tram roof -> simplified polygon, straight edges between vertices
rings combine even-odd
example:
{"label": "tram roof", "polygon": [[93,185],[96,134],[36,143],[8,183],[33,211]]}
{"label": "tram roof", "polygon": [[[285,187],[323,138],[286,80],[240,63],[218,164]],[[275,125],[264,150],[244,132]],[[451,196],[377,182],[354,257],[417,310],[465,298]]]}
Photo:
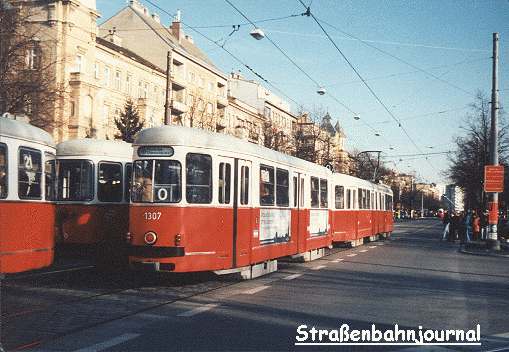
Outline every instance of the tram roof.
{"label": "tram roof", "polygon": [[393,193],[392,192],[391,188],[384,184],[376,183],[370,182],[372,181],[362,179],[349,175],[338,173],[333,174],[333,178],[341,182],[345,182],[346,184],[351,185],[358,187],[366,187],[373,188],[378,191],[384,191],[389,193]]}
{"label": "tram roof", "polygon": [[73,139],[62,142],[57,145],[57,156],[112,156],[131,159],[133,153],[131,144],[122,141],[108,140],[100,140],[87,138],[85,139]]}
{"label": "tram roof", "polygon": [[51,135],[47,132],[42,129],[25,122],[4,117],[0,117],[0,136],[5,136],[26,140],[31,142],[43,144],[48,146],[55,147],[54,141]]}
{"label": "tram roof", "polygon": [[134,143],[135,146],[142,145],[159,145],[182,146],[186,145],[195,147],[208,148],[216,150],[222,150],[258,157],[272,161],[305,169],[320,169],[321,172],[330,173],[328,169],[322,166],[291,156],[270,149],[232,136],[208,131],[201,129],[178,126],[162,126],[142,130],[138,135]]}

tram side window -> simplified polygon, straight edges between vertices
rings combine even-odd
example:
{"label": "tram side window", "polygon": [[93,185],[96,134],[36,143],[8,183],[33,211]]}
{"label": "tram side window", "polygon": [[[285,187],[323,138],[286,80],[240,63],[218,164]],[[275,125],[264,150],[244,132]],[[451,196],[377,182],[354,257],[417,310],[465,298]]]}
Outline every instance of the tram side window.
{"label": "tram side window", "polygon": [[328,206],[328,191],[327,180],[323,179],[320,179],[320,207],[323,208],[327,208]]}
{"label": "tram side window", "polygon": [[106,202],[121,202],[123,194],[122,185],[123,187],[122,178],[122,164],[118,163],[101,162],[99,165],[99,173],[97,183],[97,192],[99,201]]}
{"label": "tram side window", "polygon": [[336,185],[335,188],[335,209],[344,209],[344,187],[342,186]]}
{"label": "tram side window", "polygon": [[59,160],[57,167],[57,199],[64,201],[89,201],[94,199],[93,190],[94,168],[92,162],[85,160]]}
{"label": "tram side window", "polygon": [[277,168],[276,171],[276,205],[279,206],[285,207],[289,206],[289,171]]}
{"label": "tram side window", "polygon": [[230,204],[231,175],[231,164],[221,162],[219,165],[219,181],[218,185],[219,203],[222,204]]}
{"label": "tram side window", "polygon": [[[132,185],[131,198],[133,202],[153,202],[153,170],[154,160],[136,160],[133,165],[134,175]],[[162,172],[160,166],[159,172]],[[164,188],[162,184],[161,187]]]}
{"label": "tram side window", "polygon": [[188,153],[186,157],[186,199],[188,203],[203,204],[211,203],[212,199],[212,159],[210,155],[193,153]]}
{"label": "tram side window", "polygon": [[125,164],[124,183],[124,196],[125,202],[129,202],[132,183],[132,170],[133,168],[132,163],[127,163]]}
{"label": "tram side window", "polygon": [[[353,194],[353,202],[352,209],[355,209],[356,208],[357,200],[357,192],[354,188],[354,190],[352,190]],[[359,196],[360,198],[360,195]]]}
{"label": "tram side window", "polygon": [[363,209],[363,190],[359,188],[358,189],[358,209]]}
{"label": "tram side window", "polygon": [[4,144],[0,144],[0,199],[5,198],[7,197],[8,191],[8,179],[7,156],[7,146]]}
{"label": "tram side window", "polygon": [[153,199],[154,202],[171,203],[177,203],[181,201],[182,195],[182,171],[181,162],[174,160],[155,160],[154,183],[153,195],[152,192],[152,186],[151,182],[152,178],[150,174],[150,183],[146,186],[151,189],[146,192],[151,192],[143,197]]}
{"label": "tram side window", "polygon": [[320,193],[319,184],[319,179],[315,177],[311,177],[311,193],[310,191],[311,197],[311,207],[315,207],[315,208],[319,207],[319,191]]}
{"label": "tram side window", "polygon": [[297,207],[298,201],[298,180],[296,176],[295,176],[292,178],[293,182],[293,207]]}
{"label": "tram side window", "polygon": [[371,193],[370,191],[366,191],[366,197],[367,195],[366,204],[366,209],[370,209],[371,207]]}
{"label": "tram side window", "polygon": [[41,197],[42,156],[40,151],[21,147],[19,150],[18,173],[18,194],[20,199],[40,199]]}
{"label": "tram side window", "polygon": [[55,187],[56,167],[55,160],[55,155],[51,153],[45,153],[45,200],[56,200]]}
{"label": "tram side window", "polygon": [[347,189],[346,196],[346,208],[349,209],[351,208],[351,190],[349,189]]}
{"label": "tram side window", "polygon": [[241,205],[245,205],[249,204],[249,186],[250,182],[249,167],[247,166],[242,166],[241,169],[241,184],[240,203]]}
{"label": "tram side window", "polygon": [[301,178],[300,181],[300,190],[299,195],[300,193],[300,199],[299,204],[301,208],[304,207],[304,196],[305,194],[304,189],[305,183],[304,178]]}
{"label": "tram side window", "polygon": [[274,168],[269,166],[260,165],[260,205],[265,206],[274,206],[274,195],[275,191],[274,187],[275,183],[274,176]]}

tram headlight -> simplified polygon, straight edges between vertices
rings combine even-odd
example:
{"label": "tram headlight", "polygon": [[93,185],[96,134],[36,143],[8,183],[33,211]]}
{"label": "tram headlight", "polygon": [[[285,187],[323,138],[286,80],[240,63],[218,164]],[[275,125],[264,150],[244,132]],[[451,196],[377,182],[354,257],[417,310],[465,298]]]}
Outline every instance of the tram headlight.
{"label": "tram headlight", "polygon": [[151,231],[150,231],[146,233],[145,232],[144,239],[145,243],[149,245],[151,245],[155,244],[157,240],[157,236],[155,232]]}

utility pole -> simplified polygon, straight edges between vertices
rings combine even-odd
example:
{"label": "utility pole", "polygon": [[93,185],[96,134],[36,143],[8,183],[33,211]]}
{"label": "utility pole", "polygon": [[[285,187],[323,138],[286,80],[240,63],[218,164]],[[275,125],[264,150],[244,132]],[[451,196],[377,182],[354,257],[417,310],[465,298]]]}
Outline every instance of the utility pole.
{"label": "utility pole", "polygon": [[171,74],[172,74],[171,70],[172,62],[172,50],[168,50],[167,55],[166,84],[165,106],[164,115],[164,121],[165,125],[169,125],[172,123],[171,119],[172,97]]}
{"label": "utility pole", "polygon": [[[491,117],[490,159],[491,165],[499,165],[498,156],[498,128],[497,124],[498,114],[498,52],[499,33],[493,33],[493,58],[492,81]],[[500,243],[498,240],[497,232],[498,216],[498,193],[493,191],[489,204],[489,229],[490,229],[487,241],[488,248],[495,250],[500,250]]]}
{"label": "utility pole", "polygon": [[424,206],[423,197],[424,193],[425,192],[421,191],[421,218],[425,217],[424,216]]}

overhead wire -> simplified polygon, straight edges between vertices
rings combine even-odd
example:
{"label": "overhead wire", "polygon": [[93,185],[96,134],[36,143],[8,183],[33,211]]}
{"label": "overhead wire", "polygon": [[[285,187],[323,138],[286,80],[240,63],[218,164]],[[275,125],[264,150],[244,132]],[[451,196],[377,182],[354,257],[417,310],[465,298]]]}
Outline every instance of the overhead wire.
{"label": "overhead wire", "polygon": [[[329,34],[325,29],[321,23],[310,9],[302,0],[298,0],[306,9],[309,16],[313,18],[313,19],[324,33],[332,44],[340,54],[346,62],[359,78],[373,96],[384,109],[398,125],[410,141],[419,152],[422,152],[420,148],[402,124],[400,120],[392,113],[387,106],[368,84],[360,73],[334,41]],[[428,163],[434,170],[438,172],[434,166],[428,159],[426,159]]]}
{"label": "overhead wire", "polygon": [[[264,32],[264,37],[289,61],[302,73],[319,88],[323,86],[315,79],[290,57],[280,46],[265,33]],[[256,28],[258,28],[255,23],[251,19],[229,0],[224,1],[233,8],[237,12],[246,20]],[[344,108],[355,116],[359,114],[353,110],[348,106],[342,102],[336,97],[330,93],[326,91],[327,96],[328,96]],[[387,139],[376,129],[364,120],[361,120],[362,125],[363,124],[375,133],[375,135],[381,137],[388,143],[389,143]],[[308,16],[308,11],[307,11],[303,13],[302,12],[301,16]]]}

